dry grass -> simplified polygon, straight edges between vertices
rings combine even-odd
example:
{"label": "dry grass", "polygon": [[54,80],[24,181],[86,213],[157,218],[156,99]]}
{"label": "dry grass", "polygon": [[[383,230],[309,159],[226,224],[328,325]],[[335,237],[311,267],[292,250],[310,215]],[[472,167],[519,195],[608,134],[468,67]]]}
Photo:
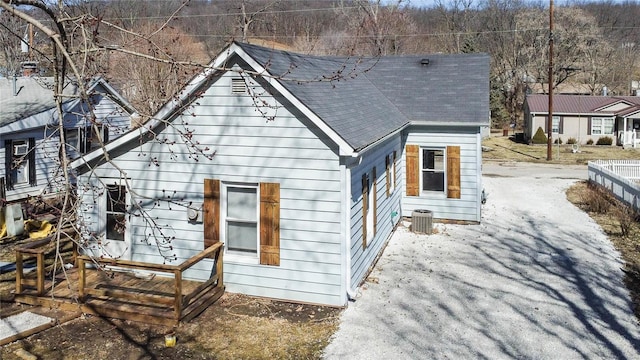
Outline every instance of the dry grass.
{"label": "dry grass", "polygon": [[595,186],[590,185],[586,182],[579,182],[567,190],[567,199],[590,215],[603,229],[612,243],[620,253],[625,263],[623,270],[625,274],[625,283],[630,291],[636,316],[640,320],[640,224],[636,213],[615,199],[608,193]]}
{"label": "dry grass", "polygon": [[[483,159],[488,160],[504,160],[530,162],[541,162],[550,163],[546,160],[547,154],[547,149],[546,145],[529,145],[515,142],[512,137],[493,136],[483,140],[483,146],[491,150],[483,152]],[[569,164],[586,164],[589,160],[604,159],[640,159],[640,149],[623,149],[617,146],[600,146],[594,145],[590,146],[582,145],[579,148],[579,152],[572,152],[572,145],[553,145],[552,152],[552,163]]]}

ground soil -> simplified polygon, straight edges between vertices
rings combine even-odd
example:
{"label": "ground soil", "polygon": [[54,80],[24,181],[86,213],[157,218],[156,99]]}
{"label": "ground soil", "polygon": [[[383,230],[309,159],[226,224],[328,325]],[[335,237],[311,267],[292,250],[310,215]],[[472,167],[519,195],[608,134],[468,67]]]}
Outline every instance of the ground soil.
{"label": "ground soil", "polygon": [[[24,350],[40,359],[318,359],[337,327],[341,309],[314,305],[305,305],[250,297],[242,295],[227,293],[216,303],[191,322],[172,327],[153,325],[121,320],[107,319],[87,315],[78,317],[65,323],[0,348],[0,359],[6,360],[21,359],[19,353]],[[177,340],[175,347],[166,347],[165,338],[167,334],[174,334]],[[60,317],[65,314],[53,314],[50,310],[41,308],[38,313]]]}

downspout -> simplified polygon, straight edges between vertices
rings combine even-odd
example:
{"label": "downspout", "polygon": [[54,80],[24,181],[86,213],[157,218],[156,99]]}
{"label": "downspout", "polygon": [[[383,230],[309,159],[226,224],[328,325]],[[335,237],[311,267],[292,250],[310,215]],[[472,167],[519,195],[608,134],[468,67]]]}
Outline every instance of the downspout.
{"label": "downspout", "polygon": [[17,77],[15,73],[12,78],[13,94],[14,97],[17,96]]}
{"label": "downspout", "polygon": [[[343,233],[345,237],[345,261],[346,265],[345,274],[345,281],[347,297],[348,301],[355,301],[357,293],[352,287],[351,278],[351,230],[351,217],[350,210],[351,206],[349,205],[351,201],[351,170],[347,168],[346,163],[340,165],[343,173],[344,189],[343,193],[344,197],[343,201],[344,207],[344,212],[343,217],[344,229]],[[342,161],[346,161],[345,157]]]}

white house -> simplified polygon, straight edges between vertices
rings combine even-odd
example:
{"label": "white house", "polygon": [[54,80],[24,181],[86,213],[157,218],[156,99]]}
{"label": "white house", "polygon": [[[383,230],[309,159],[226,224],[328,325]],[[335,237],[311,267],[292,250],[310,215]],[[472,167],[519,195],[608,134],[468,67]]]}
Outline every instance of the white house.
{"label": "white house", "polygon": [[[0,179],[4,192],[0,191],[5,201],[18,201],[30,196],[44,195],[55,192],[56,182],[60,180],[60,166],[59,155],[60,133],[58,129],[58,111],[55,104],[52,78],[32,76],[0,79],[0,142],[4,145],[0,149],[0,157],[4,162],[4,166],[0,167]],[[63,123],[68,155],[73,159],[97,147],[99,137],[105,142],[118,137],[130,129],[131,116],[134,112],[133,107],[124,99],[102,78],[95,78],[87,84],[89,100],[95,111],[96,121],[100,128],[100,135],[92,130],[87,102],[80,100],[77,84],[70,82],[64,87],[64,95],[69,97],[62,105],[64,119]]]}
{"label": "white house", "polygon": [[[402,216],[410,217],[414,209],[431,209],[435,218],[474,222],[481,221],[481,128],[489,125],[489,58],[486,54],[401,56],[370,58],[310,56],[234,42],[214,59],[208,69],[195,77],[145,125],[128,133],[107,145],[109,161],[101,150],[93,152],[73,163],[79,175],[80,220],[92,254],[149,262],[183,261],[216,241],[224,242],[224,278],[227,291],[303,302],[343,305],[363,280]],[[212,270],[212,262],[206,262],[186,276],[205,280]]]}

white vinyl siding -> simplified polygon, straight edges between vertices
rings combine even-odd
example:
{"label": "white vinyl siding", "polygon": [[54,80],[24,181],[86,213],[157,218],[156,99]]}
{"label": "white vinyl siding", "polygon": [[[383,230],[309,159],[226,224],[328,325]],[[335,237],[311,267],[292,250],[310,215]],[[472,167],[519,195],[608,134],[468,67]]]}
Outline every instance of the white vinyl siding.
{"label": "white vinyl siding", "polygon": [[[403,184],[402,189],[403,196],[402,203],[402,216],[410,217],[413,210],[418,209],[432,210],[435,218],[479,222],[481,218],[480,213],[480,196],[482,188],[481,179],[481,150],[479,130],[477,128],[470,130],[465,130],[453,128],[439,127],[422,128],[413,126],[405,131],[406,140],[405,144],[415,144],[427,149],[444,149],[448,146],[460,146],[460,177],[461,199],[450,199],[437,192],[421,192],[420,196],[406,196],[406,190]],[[405,172],[406,166],[403,148],[401,171]]]}
{"label": "white vinyl siding", "polygon": [[[46,127],[45,124],[55,123],[56,109],[37,114],[23,120],[17,121],[5,126],[0,129],[0,145],[4,145],[5,139],[20,139],[35,138],[36,144],[35,166],[36,170],[36,180],[37,186],[31,186],[28,182],[20,184],[15,184],[13,190],[7,190],[7,201],[15,201],[31,196],[54,194],[63,186],[59,163],[59,150],[60,138],[56,128],[52,126]],[[96,118],[100,121],[109,124],[109,138],[112,140],[122,135],[129,128],[130,120],[129,114],[119,105],[106,96],[97,95],[92,98],[95,109]],[[70,128],[80,126],[84,127],[84,119],[72,114],[81,114],[85,112],[76,108],[72,109],[66,108],[68,114],[65,118],[65,127]],[[0,161],[5,162],[4,146],[0,146]],[[4,166],[0,166],[0,177],[6,177]],[[70,157],[78,156],[71,152]]]}
{"label": "white vinyl siding", "polygon": [[[172,242],[171,254],[176,254],[178,264],[203,250],[203,224],[187,222],[185,203],[203,203],[203,182],[205,178],[221,180],[221,184],[256,184],[267,182],[280,183],[280,266],[267,266],[226,257],[224,261],[224,278],[227,291],[298,301],[339,305],[345,305],[345,294],[343,290],[341,214],[341,183],[338,150],[310,121],[298,118],[286,108],[269,106],[257,111],[251,95],[231,94],[232,80],[238,74],[226,74],[215,81],[183,116],[179,116],[161,135],[169,142],[176,141],[175,145],[153,143],[137,144],[114,160],[134,181],[134,191],[143,196],[154,198],[170,194],[177,204],[147,202],[143,205],[159,224],[166,224],[164,232],[176,237]],[[148,230],[141,218],[131,217],[132,260],[161,263],[165,260],[159,254],[157,246],[140,241]],[[192,130],[194,141],[216,152],[212,160],[199,157],[197,161],[176,131]],[[186,274],[186,278],[207,279],[213,262],[205,261]],[[105,164],[95,171],[96,176],[113,176],[115,171]],[[278,105],[274,98],[262,94],[259,102],[266,101],[271,105]],[[152,158],[157,158],[158,167],[154,165]],[[266,119],[276,114],[274,121]]]}
{"label": "white vinyl siding", "polygon": [[[385,156],[396,150],[399,158],[401,151],[401,137],[400,134],[377,147],[364,155],[362,163],[347,170],[351,172],[350,226],[351,284],[353,288],[359,287],[375,259],[378,255],[391,235],[395,226],[400,219],[400,204],[401,196],[400,186],[399,182],[388,198],[386,195],[385,172],[380,169],[385,169]],[[367,238],[367,247],[363,248],[362,236],[363,222],[366,218],[363,214],[362,199],[362,176],[365,172],[369,174],[370,199],[369,204],[370,213],[374,209],[373,202],[373,196],[377,196],[376,209],[376,231],[372,237],[373,224],[367,224],[367,229],[370,234]],[[373,179],[371,175],[374,166],[377,170],[377,178]],[[373,191],[373,181],[377,182],[377,193]],[[397,176],[398,182],[403,177],[399,172]],[[400,170],[398,165],[396,172]]]}

